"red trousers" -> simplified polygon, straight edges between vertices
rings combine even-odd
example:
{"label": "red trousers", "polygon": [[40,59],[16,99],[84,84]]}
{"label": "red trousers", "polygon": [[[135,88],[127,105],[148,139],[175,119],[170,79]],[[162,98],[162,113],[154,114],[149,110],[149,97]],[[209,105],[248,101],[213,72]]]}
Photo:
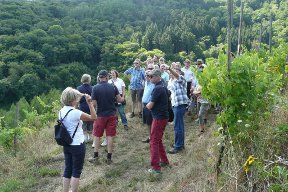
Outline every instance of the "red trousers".
{"label": "red trousers", "polygon": [[150,138],[150,155],[151,165],[154,170],[161,170],[160,163],[161,162],[165,163],[169,163],[169,161],[167,157],[165,149],[163,144],[162,139],[166,125],[167,125],[168,119],[155,119],[153,118],[151,129]]}

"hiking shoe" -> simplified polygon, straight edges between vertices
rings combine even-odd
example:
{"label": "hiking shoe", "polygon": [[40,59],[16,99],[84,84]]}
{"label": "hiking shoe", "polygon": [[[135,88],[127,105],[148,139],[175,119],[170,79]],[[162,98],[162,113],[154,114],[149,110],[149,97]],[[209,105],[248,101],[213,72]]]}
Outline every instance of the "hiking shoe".
{"label": "hiking shoe", "polygon": [[126,130],[128,130],[128,126],[126,125],[124,125],[124,130],[128,131]]}
{"label": "hiking shoe", "polygon": [[142,113],[140,111],[138,115],[140,119],[141,117],[142,119]]}
{"label": "hiking shoe", "polygon": [[141,141],[144,143],[149,143],[150,142],[150,138],[148,138],[144,140]]}
{"label": "hiking shoe", "polygon": [[93,158],[89,158],[88,161],[91,163],[95,164],[99,164],[99,157],[91,157]]}
{"label": "hiking shoe", "polygon": [[161,173],[161,171],[159,170],[155,170],[151,168],[149,170],[148,168],[148,173],[155,175],[160,175]]}
{"label": "hiking shoe", "polygon": [[131,118],[135,117],[135,116],[134,112],[132,112],[129,117]]}
{"label": "hiking shoe", "polygon": [[169,162],[160,162],[160,166],[163,167],[170,167],[170,166]]}
{"label": "hiking shoe", "polygon": [[101,144],[102,148],[103,147],[107,146],[107,139],[105,139]]}
{"label": "hiking shoe", "polygon": [[[186,146],[184,146],[180,147],[181,150],[186,148],[184,147]],[[175,148],[175,144],[172,144],[171,147],[174,148]]]}
{"label": "hiking shoe", "polygon": [[107,165],[111,165],[112,163],[112,159],[106,159],[106,161],[105,161]]}
{"label": "hiking shoe", "polygon": [[174,154],[178,153],[184,149],[185,148],[176,149],[178,148],[173,148],[167,152],[170,154]]}

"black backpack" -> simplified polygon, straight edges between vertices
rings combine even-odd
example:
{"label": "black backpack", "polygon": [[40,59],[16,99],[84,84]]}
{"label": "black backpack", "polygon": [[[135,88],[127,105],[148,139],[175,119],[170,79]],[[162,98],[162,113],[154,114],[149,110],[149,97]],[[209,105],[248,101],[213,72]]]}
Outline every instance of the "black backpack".
{"label": "black backpack", "polygon": [[57,123],[54,127],[55,133],[54,137],[58,145],[65,146],[69,146],[73,141],[73,139],[78,128],[79,124],[79,121],[76,128],[74,132],[72,137],[71,137],[64,124],[63,125],[63,121],[69,113],[69,112],[73,110],[74,109],[70,109],[66,114],[62,120],[61,114],[59,111],[60,121],[58,118]]}

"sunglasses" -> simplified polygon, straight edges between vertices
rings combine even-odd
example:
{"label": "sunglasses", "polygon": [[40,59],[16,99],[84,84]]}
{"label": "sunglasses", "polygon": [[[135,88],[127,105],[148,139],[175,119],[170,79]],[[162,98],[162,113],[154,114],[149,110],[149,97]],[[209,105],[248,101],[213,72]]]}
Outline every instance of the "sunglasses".
{"label": "sunglasses", "polygon": [[146,68],[149,70],[153,70],[155,68]]}

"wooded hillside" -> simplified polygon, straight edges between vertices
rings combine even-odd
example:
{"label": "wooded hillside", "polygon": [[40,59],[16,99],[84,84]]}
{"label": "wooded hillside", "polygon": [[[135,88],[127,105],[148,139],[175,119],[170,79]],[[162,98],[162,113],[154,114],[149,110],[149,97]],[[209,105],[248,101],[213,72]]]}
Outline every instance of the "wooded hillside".
{"label": "wooded hillside", "polygon": [[[1,0],[0,5],[0,102],[2,107],[9,107],[11,103],[19,100],[23,96],[29,101],[36,95],[46,93],[52,88],[61,89],[68,86],[76,86],[82,74],[87,71],[94,75],[101,68],[116,68],[121,71],[128,67],[134,58],[139,57],[144,60],[155,53],[165,56],[166,60],[182,61],[186,58],[194,59],[198,58],[217,57],[219,50],[223,50],[226,39],[226,0],[181,0],[175,1],[157,0],[88,0],[84,1],[70,0],[61,1],[57,0],[16,1],[12,0]],[[269,2],[262,0],[252,0],[246,2],[244,8],[242,37],[243,49],[257,48],[261,30],[261,45],[265,48],[269,42],[269,27],[270,13],[272,13],[273,29],[273,45],[277,46],[279,42],[286,41],[288,36],[287,18],[287,1],[276,0]],[[240,0],[236,0],[234,6],[234,14],[232,34],[232,51],[236,51],[237,43],[237,37],[239,22]]]}

